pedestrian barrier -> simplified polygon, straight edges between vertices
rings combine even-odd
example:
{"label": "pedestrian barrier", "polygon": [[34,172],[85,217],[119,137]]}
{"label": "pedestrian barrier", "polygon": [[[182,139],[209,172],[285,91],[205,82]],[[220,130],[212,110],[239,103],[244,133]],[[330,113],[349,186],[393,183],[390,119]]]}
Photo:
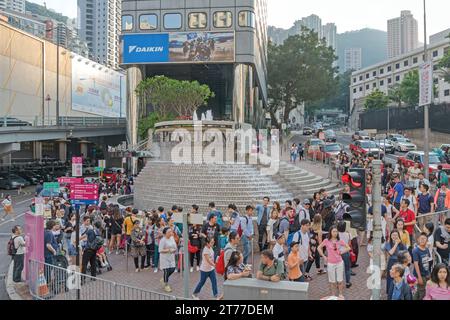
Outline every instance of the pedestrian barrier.
{"label": "pedestrian barrier", "polygon": [[415,227],[417,232],[422,232],[423,230],[424,225],[429,222],[432,222],[436,228],[440,223],[442,223],[446,218],[450,218],[450,210],[446,210],[446,211],[437,212],[426,214],[421,214],[416,217],[416,223]]}
{"label": "pedestrian barrier", "polygon": [[28,282],[30,294],[37,300],[136,300],[176,300],[182,299],[172,295],[163,294],[110,281],[82,274],[70,268],[63,268],[34,260],[30,260],[28,271]]}

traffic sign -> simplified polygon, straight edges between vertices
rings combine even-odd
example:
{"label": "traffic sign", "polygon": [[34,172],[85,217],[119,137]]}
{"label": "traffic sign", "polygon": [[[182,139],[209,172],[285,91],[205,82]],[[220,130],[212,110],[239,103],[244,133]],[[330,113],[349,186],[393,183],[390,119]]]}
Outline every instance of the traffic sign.
{"label": "traffic sign", "polygon": [[91,205],[97,205],[98,201],[96,200],[86,200],[78,199],[74,199],[70,202],[74,205],[84,205],[88,206]]}
{"label": "traffic sign", "polygon": [[44,212],[44,202],[42,197],[36,197],[35,200],[35,215],[38,215],[43,216]]}
{"label": "traffic sign", "polygon": [[83,178],[65,177],[59,177],[58,180],[59,183],[62,184],[71,184],[69,185],[76,184],[84,184],[84,180]]}
{"label": "traffic sign", "polygon": [[98,198],[98,185],[96,184],[73,184],[75,185],[71,186],[70,197],[71,199],[80,200],[97,200]]}
{"label": "traffic sign", "polygon": [[59,191],[59,186],[60,188],[59,182],[45,182],[43,186],[43,189],[46,190],[55,191],[55,189],[58,193]]}
{"label": "traffic sign", "polygon": [[98,160],[98,167],[105,168],[106,166],[106,160]]}
{"label": "traffic sign", "polygon": [[103,172],[104,171],[104,167],[95,167],[94,170],[96,172]]}

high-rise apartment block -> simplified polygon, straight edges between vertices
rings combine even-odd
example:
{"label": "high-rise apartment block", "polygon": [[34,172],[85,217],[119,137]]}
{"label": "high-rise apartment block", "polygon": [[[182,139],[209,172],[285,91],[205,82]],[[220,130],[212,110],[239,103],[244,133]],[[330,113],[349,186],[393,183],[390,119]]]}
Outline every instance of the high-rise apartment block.
{"label": "high-rise apartment block", "polygon": [[388,57],[391,58],[396,57],[400,55],[406,54],[414,50],[419,47],[418,34],[418,23],[416,19],[412,15],[411,11],[402,11],[400,17],[388,20]]}
{"label": "high-rise apartment block", "polygon": [[332,47],[335,51],[337,48],[337,28],[335,24],[333,23],[326,23],[322,28],[322,36],[325,40],[328,47]]}
{"label": "high-rise apartment block", "polygon": [[345,49],[345,60],[344,71],[346,72],[350,70],[356,71],[361,69],[362,67],[362,48],[349,48]]}
{"label": "high-rise apartment block", "polygon": [[0,0],[0,9],[8,9],[17,12],[21,13],[25,13],[25,0]]}
{"label": "high-rise apartment block", "polygon": [[80,33],[80,37],[87,42],[90,53],[90,57],[100,63],[116,69],[119,69],[119,38],[121,26],[121,16],[122,0],[78,0],[78,28]]}

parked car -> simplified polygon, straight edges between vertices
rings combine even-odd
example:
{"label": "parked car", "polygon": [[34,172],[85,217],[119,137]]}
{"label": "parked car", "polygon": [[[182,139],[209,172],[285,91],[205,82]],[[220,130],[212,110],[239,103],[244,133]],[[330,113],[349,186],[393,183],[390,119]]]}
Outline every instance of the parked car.
{"label": "parked car", "polygon": [[311,149],[308,152],[307,157],[311,159],[316,159],[320,161],[324,161],[324,162],[328,159],[334,158],[343,150],[343,146],[341,144],[335,143],[327,143],[327,144],[319,146],[319,150]]}
{"label": "parked car", "polygon": [[25,187],[30,185],[30,183],[24,179],[15,174],[8,174],[10,175],[5,175],[1,177],[0,182],[0,188],[3,189],[9,190],[13,189],[17,189],[21,187]]}
{"label": "parked car", "polygon": [[313,134],[313,129],[309,127],[304,127],[303,130],[303,134],[304,136],[308,136]]}
{"label": "parked car", "polygon": [[335,132],[332,130],[326,130],[325,133],[325,142],[335,142],[337,141],[337,137]]}
{"label": "parked car", "polygon": [[28,171],[21,171],[16,173],[18,176],[24,179],[30,183],[32,185],[37,185],[40,180],[40,177],[34,175],[32,172]]}
{"label": "parked car", "polygon": [[114,168],[109,168],[104,171],[103,174],[104,177],[107,182],[111,181],[115,182],[117,179],[118,174],[122,172],[123,171],[122,168],[112,167]]}
{"label": "parked car", "polygon": [[375,142],[379,149],[383,150],[386,154],[393,154],[395,153],[395,149],[393,145],[388,141],[390,140],[375,140]]}
{"label": "parked car", "polygon": [[370,138],[369,134],[365,131],[357,131],[352,135],[352,139],[353,141],[362,140],[370,140]]}
{"label": "parked car", "polygon": [[368,140],[358,140],[351,144],[350,145],[350,151],[355,154],[360,154],[365,155],[372,154],[375,158],[379,158],[383,153],[383,150],[380,149],[374,141]]}
{"label": "parked car", "polygon": [[[423,169],[424,157],[424,151],[410,151],[405,156],[399,157],[404,167],[408,168],[412,166],[417,162],[419,163],[421,169]],[[444,163],[440,160],[437,154],[433,152],[429,154],[429,173],[432,174],[436,172],[439,165],[442,165],[444,171],[450,176],[450,164]]]}
{"label": "parked car", "polygon": [[397,138],[395,137],[391,139],[391,142],[395,149],[396,150],[400,152],[404,152],[415,151],[417,150],[417,146],[410,141],[409,139],[403,138]]}

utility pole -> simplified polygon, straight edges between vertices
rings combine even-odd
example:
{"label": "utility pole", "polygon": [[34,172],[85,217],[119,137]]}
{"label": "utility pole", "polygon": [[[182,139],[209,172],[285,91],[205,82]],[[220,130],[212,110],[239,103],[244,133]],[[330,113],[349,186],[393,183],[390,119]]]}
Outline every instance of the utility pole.
{"label": "utility pole", "polygon": [[371,300],[380,300],[381,284],[381,256],[382,252],[381,249],[382,241],[381,210],[382,206],[381,199],[381,169],[382,161],[378,160],[373,160],[372,164],[373,166],[373,179],[372,202],[372,210],[374,227],[373,228],[373,258],[372,277],[377,277],[373,279],[372,295]]}
{"label": "utility pole", "polygon": [[[429,128],[429,106],[428,104],[424,106],[424,165],[425,175],[426,179],[429,179],[429,133],[430,129]],[[428,57],[427,36],[427,25],[426,4],[426,0],[423,0],[424,12],[424,63],[428,63]],[[432,95],[434,92],[429,93]]]}
{"label": "utility pole", "polygon": [[188,244],[189,238],[188,240],[189,235],[188,230],[189,226],[188,222],[189,214],[188,212],[182,214],[183,218],[183,233],[182,231],[183,239],[183,264],[184,268],[183,273],[183,282],[184,294],[184,298],[189,299],[190,295],[189,280],[190,273],[189,266],[189,257]]}
{"label": "utility pole", "polygon": [[57,68],[56,87],[56,126],[59,126],[59,81],[59,64],[60,48],[59,44],[60,32],[59,24],[56,29],[57,33],[57,38],[56,42],[57,50]]}

